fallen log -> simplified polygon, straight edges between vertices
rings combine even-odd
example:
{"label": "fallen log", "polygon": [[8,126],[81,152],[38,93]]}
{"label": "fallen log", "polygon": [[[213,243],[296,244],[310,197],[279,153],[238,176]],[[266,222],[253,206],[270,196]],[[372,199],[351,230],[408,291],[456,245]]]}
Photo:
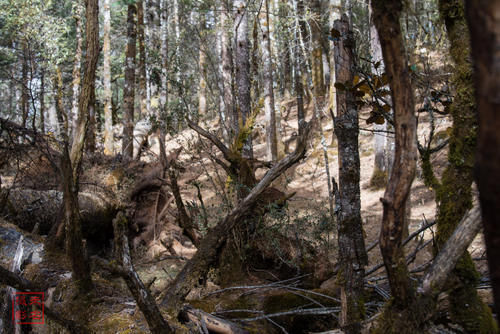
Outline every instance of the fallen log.
{"label": "fallen log", "polygon": [[243,329],[239,326],[232,322],[215,316],[198,309],[193,308],[187,304],[183,308],[180,314],[181,318],[188,321],[195,323],[198,327],[203,328],[204,331],[207,332],[219,334],[245,334],[250,332]]}
{"label": "fallen log", "polygon": [[[16,189],[9,190],[4,207],[0,209],[0,213],[7,219],[22,229],[30,232],[34,230],[36,225],[38,233],[44,235],[49,233],[53,227],[59,223],[62,219],[61,207],[63,202],[63,193],[55,190],[48,190],[44,191],[28,189]],[[112,236],[112,219],[116,212],[116,208],[115,204],[107,200],[104,196],[97,193],[80,192],[79,195],[79,204],[82,221],[82,229],[85,238],[90,239],[96,243],[103,243]]]}

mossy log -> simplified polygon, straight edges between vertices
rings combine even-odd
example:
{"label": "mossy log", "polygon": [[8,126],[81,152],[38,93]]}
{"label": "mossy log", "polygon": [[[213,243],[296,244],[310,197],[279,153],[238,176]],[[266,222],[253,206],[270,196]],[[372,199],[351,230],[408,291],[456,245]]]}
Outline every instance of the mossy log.
{"label": "mossy log", "polygon": [[[63,219],[61,208],[63,201],[63,193],[59,191],[53,190],[42,191],[29,189],[11,189],[7,194],[4,207],[0,209],[1,214],[5,216],[12,222],[24,230],[32,232],[34,230],[43,235],[49,233],[53,226],[59,223]],[[114,203],[110,202],[102,195],[94,193],[81,192],[78,197],[84,237],[91,239],[96,242],[103,242],[112,235],[112,220],[116,211],[116,207]]]}

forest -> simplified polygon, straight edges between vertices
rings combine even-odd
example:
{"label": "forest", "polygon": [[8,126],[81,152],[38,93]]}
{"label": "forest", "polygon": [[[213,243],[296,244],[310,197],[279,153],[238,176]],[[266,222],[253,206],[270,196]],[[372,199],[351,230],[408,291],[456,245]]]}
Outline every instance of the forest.
{"label": "forest", "polygon": [[500,228],[496,210],[500,207],[500,0],[0,0],[0,333],[307,333],[322,334],[395,333],[400,334],[497,333],[500,307]]}

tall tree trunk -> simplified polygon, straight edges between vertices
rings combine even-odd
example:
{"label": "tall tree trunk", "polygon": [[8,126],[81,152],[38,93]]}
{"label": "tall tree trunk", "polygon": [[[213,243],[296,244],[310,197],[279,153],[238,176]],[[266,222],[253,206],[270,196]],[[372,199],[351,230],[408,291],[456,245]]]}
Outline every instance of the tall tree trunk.
{"label": "tall tree trunk", "polygon": [[[464,6],[461,0],[444,1],[440,0],[439,5],[440,15],[446,25],[450,48],[450,54],[454,62],[452,85],[455,90],[455,96],[450,107],[453,124],[449,142],[448,165],[442,176],[441,184],[436,188],[436,200],[438,204],[436,222],[437,222],[436,253],[441,249],[452,234],[462,217],[472,206],[472,198],[471,187],[473,179],[473,171],[475,159],[477,124],[476,107],[472,75],[472,65],[469,58],[470,52],[470,46]],[[452,272],[448,277],[447,286],[450,292],[450,317],[453,322],[461,324],[467,332],[476,332],[488,328],[485,332],[494,332],[492,325],[493,321],[490,312],[480,299],[476,290],[476,286],[479,282],[479,275],[469,254],[466,250]],[[462,305],[469,305],[465,309]]]}
{"label": "tall tree trunk", "polygon": [[157,115],[158,119],[161,120],[161,126],[165,127],[167,125],[162,122],[167,119],[168,87],[168,21],[168,4],[166,0],[161,0],[160,6],[161,46],[161,88],[160,101],[161,111],[159,115]]}
{"label": "tall tree trunk", "polygon": [[99,15],[98,0],[86,0],[86,54],[83,83],[82,84],[78,108],[78,119],[73,138],[73,142],[69,153],[66,145],[64,157],[62,158],[61,167],[63,175],[64,204],[66,224],[66,251],[72,266],[73,277],[82,291],[87,291],[92,286],[89,263],[85,255],[85,249],[82,242],[81,221],[80,221],[78,200],[79,182],[79,177],[81,169],[83,153],[88,124],[89,115],[88,111],[92,96],[92,90],[94,87],[99,50],[99,26],[98,19]]}
{"label": "tall tree trunk", "polygon": [[113,130],[112,107],[112,98],[111,75],[111,56],[110,43],[111,21],[111,17],[110,0],[104,0],[103,7],[103,15],[104,19],[103,24],[103,75],[104,97],[104,116],[105,120],[104,129],[104,155],[114,155],[114,139]]}
{"label": "tall tree trunk", "polygon": [[198,113],[199,117],[206,116],[207,112],[207,84],[206,80],[207,76],[207,67],[206,54],[207,50],[205,49],[207,45],[206,36],[206,15],[205,11],[201,10],[199,14],[199,31],[200,35],[199,54],[199,73],[198,100],[199,100]]}
{"label": "tall tree trunk", "polygon": [[28,42],[24,42],[22,51],[21,60],[22,77],[21,78],[21,111],[22,121],[21,123],[24,128],[26,125],[29,113],[28,92],[28,50],[26,44]]}
{"label": "tall tree trunk", "polygon": [[416,118],[414,112],[414,99],[399,20],[403,5],[400,0],[377,0],[372,2],[373,19],[379,35],[382,51],[390,86],[395,115],[394,116],[396,142],[395,159],[387,188],[382,199],[383,209],[382,229],[380,237],[380,246],[393,297],[393,306],[396,310],[407,308],[414,299],[414,292],[410,281],[402,244],[403,231],[406,223],[405,205],[415,173],[417,156],[416,151]]}
{"label": "tall tree trunk", "polygon": [[123,104],[124,108],[123,125],[122,153],[125,158],[132,159],[133,155],[133,140],[134,118],[135,85],[135,69],[136,47],[136,14],[137,12],[135,3],[128,5],[127,26],[127,43],[125,61],[125,79],[123,95]]}
{"label": "tall tree trunk", "polygon": [[[386,163],[387,137],[387,120],[382,124],[373,123],[374,137],[374,153],[375,151],[374,168],[370,182],[373,187],[381,188],[386,185],[388,172],[389,168]],[[377,30],[372,21],[370,27],[370,48],[372,59],[372,72],[379,75],[385,72],[385,68],[383,61],[382,50],[381,48]],[[380,64],[377,68],[373,65],[378,63]],[[369,9],[371,15],[371,5]]]}
{"label": "tall tree trunk", "polygon": [[500,119],[497,114],[500,109],[500,55],[498,51],[500,46],[500,18],[498,14],[500,9],[499,1],[492,1],[480,0],[476,1],[466,0],[466,12],[470,30],[472,58],[474,63],[474,79],[476,91],[476,98],[478,111],[479,129],[475,176],[478,184],[487,252],[491,280],[492,278],[496,313],[500,314],[500,261],[500,232],[498,216],[498,209],[500,205],[500,180],[498,176],[500,172],[500,132]]}
{"label": "tall tree trunk", "polygon": [[82,47],[82,24],[81,20],[83,16],[83,8],[80,1],[74,1],[73,5],[73,9],[75,22],[75,30],[76,48],[75,52],[73,69],[72,96],[72,106],[69,118],[68,120],[70,136],[73,134],[77,125],[78,111],[78,107],[79,103],[78,99],[80,94],[81,76]]}
{"label": "tall tree trunk", "polygon": [[311,11],[313,14],[313,16],[309,23],[311,31],[311,39],[312,45],[311,62],[313,89],[314,95],[317,97],[325,95],[325,90],[323,64],[323,56],[321,40],[322,36],[321,21],[321,2],[318,0],[311,0]]}
{"label": "tall tree trunk", "polygon": [[266,125],[266,134],[267,156],[268,160],[273,161],[277,161],[277,145],[276,122],[276,116],[274,106],[273,78],[272,55],[270,36],[270,30],[269,26],[270,22],[269,17],[269,0],[265,0],[265,13],[261,13],[261,20],[260,24],[262,31],[262,51],[263,61],[264,83],[264,102]]}
{"label": "tall tree trunk", "polygon": [[137,35],[139,50],[138,79],[138,90],[140,110],[140,118],[146,118],[149,112],[147,105],[146,70],[146,54],[145,39],[145,35],[144,4],[144,0],[137,1]]}
{"label": "tall tree trunk", "polygon": [[[301,130],[302,132],[303,126],[300,126],[305,123],[305,114],[303,97],[304,95],[304,91],[302,78],[303,68],[303,60],[300,43],[300,32],[298,27],[295,27],[294,32],[295,41],[293,57],[294,55],[294,85],[297,102],[297,111],[298,125],[299,135],[302,135]],[[296,6],[297,16],[304,13],[299,11],[304,8],[300,5],[298,0]]]}
{"label": "tall tree trunk", "polygon": [[[244,125],[251,112],[250,79],[249,47],[248,34],[248,14],[246,4],[246,2],[242,0],[236,0],[234,3],[236,13],[234,21],[235,51],[235,63],[237,94],[237,109],[241,116],[242,122]],[[243,158],[253,158],[252,138],[249,135],[248,138],[244,144],[243,149]]]}
{"label": "tall tree trunk", "polygon": [[45,106],[45,69],[43,68],[41,69],[40,78],[40,118],[39,129],[42,134],[45,134]]}
{"label": "tall tree trunk", "polygon": [[291,44],[287,27],[284,23],[286,21],[282,19],[288,15],[289,11],[289,6],[288,1],[284,0],[278,0],[278,7],[279,5],[278,14],[278,38],[277,36],[278,44],[278,50],[280,50],[280,54],[279,61],[281,69],[280,81],[281,93],[282,97],[287,98],[291,96],[292,88],[292,68],[293,64],[291,62]]}
{"label": "tall tree trunk", "polygon": [[231,24],[231,18],[229,14],[232,10],[232,0],[220,0],[219,6],[221,34],[221,52],[223,96],[223,104],[222,113],[228,117],[230,122],[231,137],[235,136],[238,132],[239,127],[238,120],[238,116],[235,110],[234,92],[233,59],[230,36],[229,38],[229,31]]}
{"label": "tall tree trunk", "polygon": [[[359,130],[357,106],[353,92],[346,90],[337,92],[337,115],[335,119],[335,133],[338,139],[339,165],[339,185],[337,202],[341,204],[337,214],[338,224],[338,238],[340,263],[339,278],[342,283],[341,292],[342,305],[340,321],[340,325],[346,333],[360,333],[364,306],[363,300],[364,280],[364,269],[368,261],[364,240],[361,216],[360,187],[360,166],[358,140]],[[334,27],[342,37],[335,42],[335,66],[336,82],[345,83],[353,82],[354,57],[353,53],[354,43],[353,36],[349,29],[349,22],[347,16],[343,15],[342,19],[335,21]]]}

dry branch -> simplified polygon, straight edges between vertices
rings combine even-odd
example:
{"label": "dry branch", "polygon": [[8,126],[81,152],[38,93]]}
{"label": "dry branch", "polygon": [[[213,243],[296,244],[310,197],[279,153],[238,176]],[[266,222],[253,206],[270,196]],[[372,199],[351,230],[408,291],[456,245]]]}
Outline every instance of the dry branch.
{"label": "dry branch", "polygon": [[200,310],[193,308],[189,306],[185,306],[181,312],[181,316],[190,321],[196,324],[201,327],[206,327],[206,329],[213,333],[220,334],[245,334],[249,332],[241,328],[237,325],[229,321],[215,316]]}
{"label": "dry branch", "polygon": [[192,288],[205,278],[209,269],[217,260],[220,251],[224,245],[228,237],[230,231],[238,225],[244,223],[244,217],[257,201],[264,190],[278,177],[287,169],[304,157],[306,150],[306,145],[311,126],[309,124],[306,128],[303,135],[298,138],[297,147],[295,151],[280,161],[272,168],[267,172],[263,178],[239,204],[216,226],[211,230],[207,234],[201,242],[197,252],[193,258],[189,261],[170,286],[162,303],[172,309],[177,310],[180,308],[182,302]]}

